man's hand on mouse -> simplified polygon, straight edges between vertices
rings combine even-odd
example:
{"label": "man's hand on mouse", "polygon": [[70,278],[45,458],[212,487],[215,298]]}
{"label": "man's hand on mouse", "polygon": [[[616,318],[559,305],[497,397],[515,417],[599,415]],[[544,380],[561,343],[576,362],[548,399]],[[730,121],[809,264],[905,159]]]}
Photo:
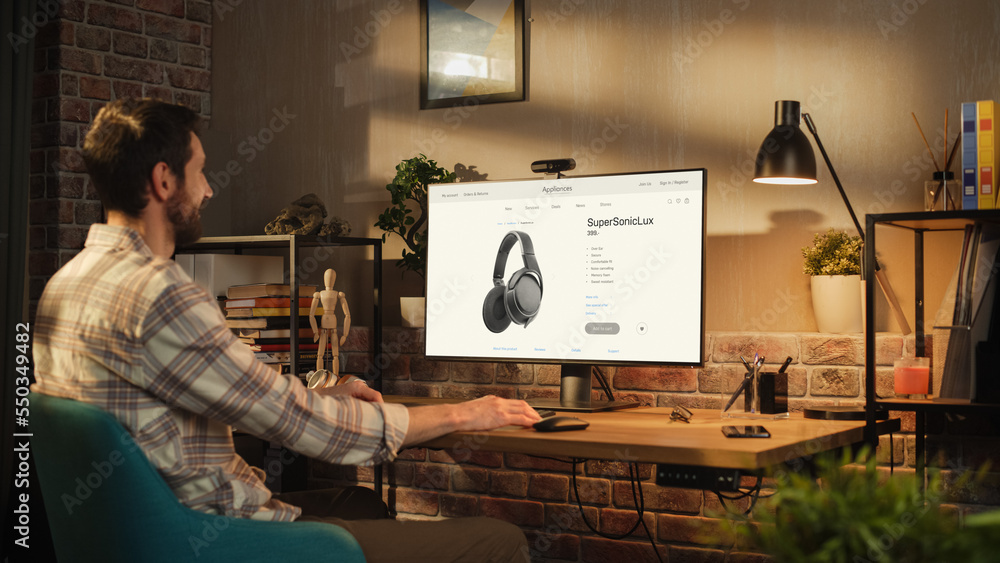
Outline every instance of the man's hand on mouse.
{"label": "man's hand on mouse", "polygon": [[410,421],[403,446],[415,445],[454,431],[484,431],[510,425],[529,427],[541,419],[538,413],[523,400],[505,399],[491,395],[460,403],[420,406],[409,408]]}
{"label": "man's hand on mouse", "polygon": [[523,400],[504,399],[493,395],[489,395],[477,399],[455,405],[461,409],[459,430],[473,431],[488,430],[509,425],[530,426],[541,419],[540,415]]}

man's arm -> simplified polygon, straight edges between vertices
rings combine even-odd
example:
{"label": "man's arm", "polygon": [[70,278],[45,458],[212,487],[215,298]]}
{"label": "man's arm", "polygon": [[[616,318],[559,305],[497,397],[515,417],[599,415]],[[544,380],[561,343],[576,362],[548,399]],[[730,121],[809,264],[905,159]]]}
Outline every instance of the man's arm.
{"label": "man's arm", "polygon": [[320,388],[312,390],[313,392],[321,395],[334,396],[342,396],[351,397],[367,401],[380,403],[384,402],[381,393],[372,389],[362,380],[354,378],[354,380],[343,384],[330,387]]}
{"label": "man's arm", "polygon": [[432,405],[413,407],[409,409],[409,424],[403,444],[404,447],[418,444],[455,431],[483,431],[510,425],[530,426],[541,419],[537,412],[524,401],[505,399],[490,395],[466,402],[455,404]]}
{"label": "man's arm", "polygon": [[[335,400],[306,389],[295,376],[281,375],[255,359],[247,347],[239,341],[227,326],[216,301],[192,281],[172,285],[156,299],[159,304],[144,320],[138,343],[143,351],[140,368],[126,371],[125,376],[168,406],[194,415],[239,428],[254,436],[279,443],[298,453],[332,463],[351,465],[374,463],[393,458],[405,437],[409,416],[404,406],[376,404],[375,392],[366,400]],[[363,389],[344,389],[353,395],[366,393]]]}
{"label": "man's arm", "polygon": [[[536,411],[523,401],[505,399],[490,395],[470,401],[456,404],[428,405],[409,408],[409,423],[402,447],[411,446],[456,431],[472,431],[489,430],[509,425],[530,426],[541,419]],[[381,394],[367,387],[363,381],[355,381],[348,384],[312,391],[320,394],[336,396],[347,396],[374,402],[382,402]]]}
{"label": "man's arm", "polygon": [[[513,424],[527,426],[541,419],[526,402],[489,396],[459,404],[427,406],[407,409],[401,405],[371,405],[381,397],[376,391],[362,389],[359,382],[346,386],[345,394],[364,400],[334,401],[308,390],[293,377],[281,375],[257,361],[228,328],[217,304],[205,291],[191,282],[175,285],[160,297],[161,306],[145,320],[142,331],[143,367],[134,373],[152,375],[153,382],[144,382],[151,393],[165,403],[213,420],[238,427],[256,436],[278,442],[299,453],[333,463],[355,465],[388,459],[405,444],[415,444],[455,431],[487,430]],[[172,322],[160,322],[167,311]]]}

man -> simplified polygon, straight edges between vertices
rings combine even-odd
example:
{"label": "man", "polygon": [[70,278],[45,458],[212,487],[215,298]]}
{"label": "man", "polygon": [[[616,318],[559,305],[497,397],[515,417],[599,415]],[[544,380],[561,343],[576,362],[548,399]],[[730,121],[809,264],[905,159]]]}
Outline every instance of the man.
{"label": "man", "polygon": [[[279,375],[259,361],[230,333],[213,298],[196,284],[170,259],[176,247],[195,241],[201,234],[200,211],[213,194],[203,174],[205,156],[197,134],[198,116],[186,108],[153,100],[118,100],[100,110],[84,142],[83,158],[107,214],[107,223],[92,225],[84,250],[51,278],[39,303],[35,332],[36,391],[92,403],[112,413],[127,429],[181,501],[196,510],[235,517],[281,521],[321,518],[330,514],[303,514],[301,507],[274,498],[262,482],[263,471],[251,467],[233,451],[231,426],[316,459],[338,464],[370,464],[393,459],[400,449],[455,430],[484,430],[507,425],[530,425],[540,418],[525,402],[487,397],[459,404],[411,408],[382,402],[379,394],[359,382],[320,391],[307,390],[295,377]],[[516,527],[484,517],[433,522],[328,519],[356,536],[369,561],[524,560],[524,536]]]}

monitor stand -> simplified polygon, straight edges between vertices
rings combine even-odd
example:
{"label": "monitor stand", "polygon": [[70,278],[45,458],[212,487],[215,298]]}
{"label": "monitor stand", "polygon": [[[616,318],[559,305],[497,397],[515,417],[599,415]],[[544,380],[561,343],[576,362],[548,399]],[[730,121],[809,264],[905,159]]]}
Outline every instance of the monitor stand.
{"label": "monitor stand", "polygon": [[563,364],[561,368],[560,399],[531,399],[527,401],[532,407],[556,411],[591,412],[614,410],[641,406],[638,401],[626,400],[592,400],[591,396],[592,384],[592,364]]}

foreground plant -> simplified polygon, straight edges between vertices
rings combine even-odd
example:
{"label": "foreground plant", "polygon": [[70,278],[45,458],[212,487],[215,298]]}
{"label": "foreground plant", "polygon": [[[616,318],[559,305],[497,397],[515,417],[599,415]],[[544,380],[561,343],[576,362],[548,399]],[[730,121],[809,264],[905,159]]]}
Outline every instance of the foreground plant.
{"label": "foreground plant", "polygon": [[[997,561],[997,539],[1000,535],[1000,510],[969,516],[961,526],[955,513],[943,510],[940,503],[943,491],[940,475],[935,471],[925,491],[913,473],[881,476],[876,469],[874,457],[863,452],[854,460],[847,454],[818,459],[816,478],[802,473],[776,474],[776,494],[761,501],[751,516],[729,514],[721,521],[722,531],[740,538],[739,546],[769,554],[777,562],[857,563],[930,562],[978,562]],[[964,486],[972,476],[964,475],[955,486]]]}

